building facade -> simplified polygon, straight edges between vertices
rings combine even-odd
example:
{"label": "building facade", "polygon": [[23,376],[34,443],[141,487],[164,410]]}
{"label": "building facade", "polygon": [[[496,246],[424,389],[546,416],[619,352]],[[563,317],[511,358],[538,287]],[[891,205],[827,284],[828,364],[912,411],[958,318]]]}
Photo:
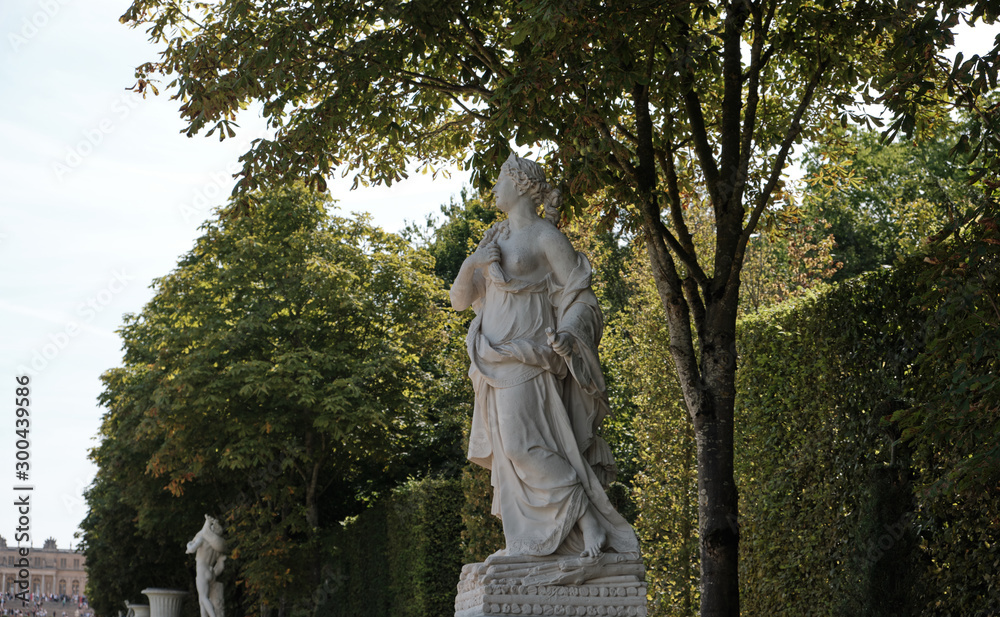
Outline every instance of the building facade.
{"label": "building facade", "polygon": [[[30,592],[36,595],[63,595],[70,596],[83,594],[86,586],[87,578],[84,554],[71,549],[58,549],[53,538],[46,540],[42,548],[31,548],[28,556],[30,579]],[[17,585],[20,558],[17,546],[10,547],[4,538],[0,535],[0,590],[11,593],[17,593],[19,589]]]}

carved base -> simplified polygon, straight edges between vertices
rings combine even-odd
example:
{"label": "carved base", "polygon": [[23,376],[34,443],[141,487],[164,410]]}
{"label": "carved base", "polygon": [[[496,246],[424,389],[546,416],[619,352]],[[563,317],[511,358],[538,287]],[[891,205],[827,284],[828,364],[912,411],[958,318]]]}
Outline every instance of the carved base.
{"label": "carved base", "polygon": [[[455,605],[455,617],[480,617],[506,615],[532,615],[566,617],[586,616],[615,617],[646,617],[646,588],[641,561],[637,557],[606,554],[595,560],[575,558],[491,558],[484,563],[467,564],[463,569]],[[584,582],[561,583],[556,581],[586,578]]]}

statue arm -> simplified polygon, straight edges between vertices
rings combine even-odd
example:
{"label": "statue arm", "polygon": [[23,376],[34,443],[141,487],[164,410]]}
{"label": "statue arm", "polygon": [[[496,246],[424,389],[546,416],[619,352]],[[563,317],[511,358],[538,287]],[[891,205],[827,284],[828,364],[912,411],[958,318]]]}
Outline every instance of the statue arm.
{"label": "statue arm", "polygon": [[203,531],[203,539],[218,553],[224,553],[226,550],[226,544],[224,539],[213,530],[210,527]]}
{"label": "statue arm", "polygon": [[552,273],[555,278],[555,282],[561,286],[567,282],[577,265],[577,253],[563,233],[553,226],[540,236],[540,240]]}
{"label": "statue arm", "polygon": [[473,305],[475,301],[483,295],[485,288],[485,280],[483,271],[489,264],[499,260],[500,256],[499,247],[492,241],[479,246],[473,254],[466,258],[449,292],[452,305],[455,310],[462,311]]}
{"label": "statue arm", "polygon": [[[541,240],[555,282],[559,288],[564,290],[567,285],[578,283],[572,280],[579,264],[580,257],[563,233],[553,227]],[[573,327],[581,307],[574,309],[568,305],[584,297],[584,304],[597,306],[596,298],[590,288],[588,277],[586,289],[572,294],[573,299],[568,298],[566,293],[560,294],[563,305],[556,310],[559,316],[558,331],[549,333],[549,341],[555,351],[565,358],[572,353],[573,343],[568,330],[580,330]],[[590,313],[584,308],[583,312]]]}

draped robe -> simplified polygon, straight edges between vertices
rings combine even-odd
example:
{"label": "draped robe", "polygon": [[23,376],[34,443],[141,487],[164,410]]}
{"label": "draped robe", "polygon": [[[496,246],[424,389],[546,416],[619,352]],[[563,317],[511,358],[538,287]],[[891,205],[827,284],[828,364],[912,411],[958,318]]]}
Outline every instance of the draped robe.
{"label": "draped robe", "polygon": [[[476,394],[468,454],[469,460],[490,470],[494,494],[491,512],[502,519],[507,555],[579,554],[585,546],[577,523],[590,504],[608,539],[604,550],[638,555],[638,542],[632,528],[611,505],[604,490],[616,472],[610,448],[595,432],[609,409],[597,348],[604,327],[601,312],[590,286],[592,266],[583,254],[577,253],[577,265],[561,286],[551,274],[536,283],[509,277],[496,262],[490,266],[488,275],[479,279],[472,304],[476,314],[468,332],[467,347],[471,361],[470,374]],[[569,335],[572,351],[566,358],[556,353],[547,340],[546,329]]]}

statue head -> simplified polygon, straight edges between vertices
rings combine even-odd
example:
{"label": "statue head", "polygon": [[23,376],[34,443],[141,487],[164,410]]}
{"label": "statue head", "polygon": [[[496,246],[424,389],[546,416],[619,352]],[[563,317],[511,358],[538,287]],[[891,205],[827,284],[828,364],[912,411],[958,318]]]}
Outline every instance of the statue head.
{"label": "statue head", "polygon": [[520,194],[529,196],[535,205],[544,205],[546,218],[554,225],[558,224],[560,216],[559,209],[561,202],[561,194],[559,190],[551,186],[546,180],[544,169],[537,162],[522,158],[512,153],[501,167],[501,174],[508,174],[513,180],[515,186]]}
{"label": "statue head", "polygon": [[222,531],[222,527],[216,518],[205,514],[205,526],[217,535],[221,535]]}

